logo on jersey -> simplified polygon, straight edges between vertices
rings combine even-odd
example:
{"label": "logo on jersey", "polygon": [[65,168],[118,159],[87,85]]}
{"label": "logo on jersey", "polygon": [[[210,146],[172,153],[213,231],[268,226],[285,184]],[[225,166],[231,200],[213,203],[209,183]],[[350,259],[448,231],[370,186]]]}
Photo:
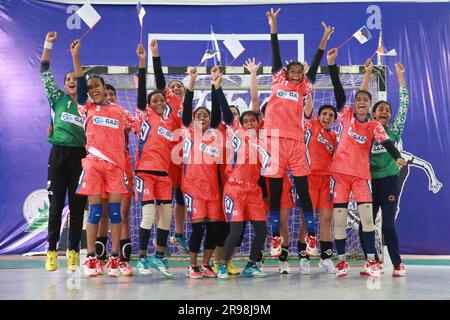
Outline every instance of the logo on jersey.
{"label": "logo on jersey", "polygon": [[188,215],[191,217],[192,216],[193,204],[193,199],[189,194],[185,193],[184,196],[184,200]]}
{"label": "logo on jersey", "polygon": [[170,141],[173,141],[173,133],[166,129],[162,127],[158,127],[157,133],[162,136],[166,139]]}
{"label": "logo on jersey", "polygon": [[[224,207],[228,223],[230,221],[233,214],[234,208],[234,202],[232,198],[227,194],[224,199]],[[237,212],[236,213],[237,215]]]}
{"label": "logo on jersey", "polygon": [[233,168],[237,161],[238,151],[242,143],[242,140],[237,136],[239,135],[234,134],[231,139],[231,144],[234,151],[233,158],[233,163],[232,161]]}
{"label": "logo on jersey", "polygon": [[204,143],[201,143],[199,147],[200,151],[201,151],[210,155],[214,157],[219,157],[220,155],[220,149],[210,146]]}
{"label": "logo on jersey", "polygon": [[256,149],[259,153],[261,157],[261,175],[263,175],[268,168],[268,164],[271,157],[267,150],[257,144],[253,143],[251,143],[250,146]]}
{"label": "logo on jersey", "polygon": [[71,123],[80,127],[84,127],[83,120],[81,117],[65,112],[62,112],[61,116],[61,120],[67,122]]}
{"label": "logo on jersey", "polygon": [[380,144],[376,145],[374,144],[373,143],[371,153],[374,154],[378,154],[387,152],[387,151],[384,147],[384,146]]}
{"label": "logo on jersey", "polygon": [[49,207],[49,203],[48,192],[46,189],[39,189],[34,191],[28,195],[24,202],[23,209],[23,214],[29,225],[24,232],[39,232],[46,231],[48,226]]}
{"label": "logo on jersey", "polygon": [[348,134],[354,138],[357,143],[363,144],[367,141],[367,137],[360,135],[354,132],[353,131],[351,127],[349,127]]}
{"label": "logo on jersey", "polygon": [[172,112],[172,107],[168,104],[166,104],[166,107],[164,111],[163,116],[165,118],[169,117],[169,116]]}
{"label": "logo on jersey", "polygon": [[93,119],[94,124],[108,127],[116,129],[120,128],[119,127],[119,121],[115,119],[99,116],[94,116]]}
{"label": "logo on jersey", "polygon": [[281,98],[286,99],[297,102],[299,101],[299,94],[296,92],[286,91],[279,89],[276,94],[277,97]]}
{"label": "logo on jersey", "polygon": [[184,164],[187,164],[188,162],[189,157],[191,152],[193,143],[192,142],[189,138],[186,137],[183,142],[183,160]]}
{"label": "logo on jersey", "polygon": [[143,197],[144,189],[144,180],[140,178],[136,175],[134,176],[135,180],[135,189],[137,193],[139,201],[142,201]]}
{"label": "logo on jersey", "polygon": [[318,136],[318,141],[323,144],[324,144],[328,151],[332,154],[333,152],[333,147],[331,143],[320,134]]}

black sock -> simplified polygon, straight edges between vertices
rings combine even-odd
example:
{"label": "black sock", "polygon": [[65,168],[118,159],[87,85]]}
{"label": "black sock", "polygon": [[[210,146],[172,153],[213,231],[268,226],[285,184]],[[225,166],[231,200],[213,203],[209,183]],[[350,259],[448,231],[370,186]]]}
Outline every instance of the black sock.
{"label": "black sock", "polygon": [[289,252],[289,246],[282,246],[282,251],[280,256],[279,257],[279,261],[282,261],[283,262],[288,260]]}
{"label": "black sock", "polygon": [[97,258],[101,260],[106,260],[107,258],[107,245],[108,237],[98,237],[96,240],[95,246],[95,250]]}
{"label": "black sock", "polygon": [[332,248],[332,242],[330,241],[320,241],[321,255],[321,259],[326,259],[331,258],[333,253]]}
{"label": "black sock", "polygon": [[301,259],[305,258],[309,260],[309,257],[306,252],[306,247],[307,247],[306,243],[301,243],[299,240],[297,243],[298,251],[298,255],[300,260]]}
{"label": "black sock", "polygon": [[155,256],[158,258],[164,258],[164,251],[156,251]]}
{"label": "black sock", "polygon": [[131,239],[122,239],[124,240],[120,240],[121,256],[122,261],[130,261],[131,252],[132,250],[132,246]]}

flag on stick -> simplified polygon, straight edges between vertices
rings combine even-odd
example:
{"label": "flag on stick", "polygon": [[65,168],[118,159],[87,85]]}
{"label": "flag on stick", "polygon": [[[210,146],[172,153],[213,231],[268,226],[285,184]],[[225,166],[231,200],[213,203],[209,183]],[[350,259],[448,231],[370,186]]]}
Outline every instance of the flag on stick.
{"label": "flag on stick", "polygon": [[217,60],[219,67],[221,63],[221,57],[219,48],[217,40],[215,34],[214,35],[212,24],[211,27],[211,37],[213,48],[213,49],[216,53],[215,57],[217,57]]}
{"label": "flag on stick", "polygon": [[139,0],[136,9],[137,7],[137,12],[140,24],[140,44],[142,44],[143,30],[143,19],[146,13],[146,12],[140,1]]}
{"label": "flag on stick", "polygon": [[365,25],[352,35],[354,37],[362,44],[363,44],[368,41],[372,38],[372,36],[370,32],[367,28]]}
{"label": "flag on stick", "polygon": [[91,30],[95,25],[101,18],[101,17],[95,9],[88,3],[85,3],[81,8],[76,11],[76,14],[88,25]]}
{"label": "flag on stick", "polygon": [[218,52],[212,49],[208,50],[207,50],[203,56],[200,63],[201,64],[205,61],[212,58],[217,55]]}

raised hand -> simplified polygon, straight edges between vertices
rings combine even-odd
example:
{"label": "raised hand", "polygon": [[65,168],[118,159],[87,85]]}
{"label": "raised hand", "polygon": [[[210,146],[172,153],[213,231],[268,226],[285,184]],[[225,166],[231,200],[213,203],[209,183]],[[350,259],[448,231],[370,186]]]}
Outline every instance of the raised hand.
{"label": "raised hand", "polygon": [[139,68],[145,68],[146,54],[146,52],[142,44],[138,44],[136,51],[136,53],[139,59]]}
{"label": "raised hand", "polygon": [[215,88],[215,89],[219,89],[221,87],[222,81],[222,75],[223,74],[219,73],[213,78],[213,84]]}
{"label": "raised hand", "polygon": [[152,52],[152,55],[156,57],[159,56],[158,48],[158,44],[156,39],[152,39],[150,43],[150,48]]}
{"label": "raised hand", "polygon": [[261,64],[261,62],[260,61],[257,65],[255,58],[250,58],[252,59],[247,59],[244,65],[243,65],[249,72],[250,73],[256,73],[259,68]]}
{"label": "raised hand", "polygon": [[395,67],[397,75],[402,74],[404,74],[405,70],[404,66],[399,62],[398,61],[395,65]]}
{"label": "raised hand", "polygon": [[272,7],[271,10],[265,13],[268,18],[268,21],[271,29],[271,33],[276,33],[277,23],[277,17],[279,13],[281,10],[281,8],[279,8],[276,12]]}
{"label": "raised hand", "polygon": [[372,73],[373,65],[373,64],[370,58],[368,59],[367,59],[364,65],[365,72],[370,74]]}
{"label": "raised hand", "polygon": [[189,71],[189,74],[192,80],[193,78],[194,82],[196,80],[198,75],[197,68],[193,67],[195,68],[191,68]]}
{"label": "raised hand", "polygon": [[406,160],[402,158],[398,158],[396,162],[396,163],[399,168],[403,168],[402,167],[407,165],[407,161]]}
{"label": "raised hand", "polygon": [[46,36],[46,37],[45,41],[49,42],[53,42],[52,43],[56,41],[57,37],[57,32],[48,32]]}
{"label": "raised hand", "polygon": [[221,73],[220,67],[219,66],[215,66],[213,67],[212,67],[210,71],[213,81],[214,81],[214,80],[217,76],[217,75]]}
{"label": "raised hand", "polygon": [[330,26],[326,26],[328,25],[326,24],[322,21],[321,23],[324,29],[324,32],[323,37],[327,40],[331,39],[330,38],[332,33],[334,32],[335,28]]}
{"label": "raised hand", "polygon": [[78,56],[81,43],[79,39],[74,40],[71,44],[71,47],[70,47],[72,55],[73,57],[74,55]]}
{"label": "raised hand", "polygon": [[337,48],[333,48],[329,50],[328,49],[327,55],[327,59],[328,65],[334,65],[335,63],[335,58],[336,58],[338,53],[338,49]]}

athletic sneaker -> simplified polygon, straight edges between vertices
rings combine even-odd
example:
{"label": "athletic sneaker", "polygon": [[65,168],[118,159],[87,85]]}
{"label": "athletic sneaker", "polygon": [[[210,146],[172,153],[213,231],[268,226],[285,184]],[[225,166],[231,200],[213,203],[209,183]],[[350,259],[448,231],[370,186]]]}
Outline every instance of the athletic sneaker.
{"label": "athletic sneaker", "polygon": [[111,277],[118,277],[120,274],[119,264],[120,260],[119,256],[111,256],[109,257],[108,268],[108,275]]}
{"label": "athletic sneaker", "polygon": [[231,260],[229,262],[228,260],[227,266],[228,274],[231,275],[240,275],[240,270],[234,266]]}
{"label": "athletic sneaker", "polygon": [[279,261],[279,273],[282,274],[290,274],[290,270],[288,261]]}
{"label": "athletic sneaker", "polygon": [[344,277],[348,275],[348,272],[349,266],[346,260],[340,260],[336,266],[336,277]]}
{"label": "athletic sneaker", "polygon": [[311,274],[310,267],[310,263],[309,259],[305,258],[301,258],[300,261],[300,270],[299,268],[300,273],[307,275]]}
{"label": "athletic sneaker", "polygon": [[382,261],[378,261],[378,265],[380,273],[380,274],[384,274],[385,272],[384,263]]}
{"label": "athletic sneaker", "polygon": [[213,261],[212,267],[214,272],[217,274],[219,269],[219,264],[214,262]]}
{"label": "athletic sneaker", "polygon": [[156,269],[157,271],[161,272],[164,276],[168,278],[172,278],[174,276],[173,275],[168,268],[167,263],[167,259],[157,257],[154,255],[147,259],[148,264],[152,267]]}
{"label": "athletic sneaker", "polygon": [[264,261],[260,261],[262,262],[256,262],[257,267],[262,271],[264,270]]}
{"label": "athletic sneaker", "polygon": [[318,255],[317,244],[317,238],[318,237],[314,236],[307,235],[305,238],[306,246],[307,244],[306,251],[307,255],[310,256],[314,257]]}
{"label": "athletic sneaker", "polygon": [[213,270],[212,266],[208,264],[203,264],[201,268],[201,272],[203,277],[208,278],[216,278],[217,276],[217,275]]}
{"label": "athletic sneaker", "polygon": [[133,276],[134,274],[131,266],[129,262],[130,261],[120,261],[119,263],[119,267],[120,271],[123,276]]}
{"label": "athletic sneaker", "polygon": [[104,275],[105,273],[106,262],[105,260],[97,259],[96,264],[96,269],[97,275]]}
{"label": "athletic sneaker", "polygon": [[393,275],[391,276],[396,277],[404,277],[406,276],[406,272],[405,267],[403,263],[402,263],[398,266],[394,266]]}
{"label": "athletic sneaker", "polygon": [[254,264],[250,265],[247,264],[242,273],[243,276],[246,277],[265,277],[268,275],[262,271],[258,266]]}
{"label": "athletic sneaker", "polygon": [[203,278],[203,276],[199,265],[191,265],[187,267],[186,277],[193,279],[198,279]]}
{"label": "athletic sneaker", "polygon": [[47,254],[47,258],[46,262],[45,267],[47,271],[53,271],[57,270],[57,251],[48,251]]}
{"label": "athletic sneaker", "polygon": [[184,237],[172,236],[170,237],[169,238],[169,243],[174,246],[177,247],[178,250],[183,252],[184,253],[188,254],[189,252],[189,250],[186,244],[186,240]]}
{"label": "athletic sneaker", "polygon": [[334,274],[336,273],[336,269],[331,259],[327,258],[328,259],[320,259],[319,263],[319,267],[327,273]]}
{"label": "athletic sneaker", "polygon": [[223,264],[218,264],[218,268],[217,277],[220,279],[228,279],[229,277],[229,273],[227,265]]}
{"label": "athletic sneaker", "polygon": [[365,264],[364,267],[365,271],[367,272],[369,276],[380,277],[380,271],[378,266],[378,262],[374,260],[367,259]]}
{"label": "athletic sneaker", "polygon": [[72,249],[73,250],[68,250],[66,251],[67,261],[67,272],[70,273],[75,272],[79,267],[79,257],[80,259],[79,253]]}
{"label": "athletic sneaker", "polygon": [[85,258],[83,265],[84,272],[86,276],[91,277],[96,277],[97,275],[97,266],[96,268],[97,262],[97,258],[94,256],[89,256]]}
{"label": "athletic sneaker", "polygon": [[278,257],[280,256],[282,252],[281,245],[283,241],[283,240],[282,236],[272,236],[271,239],[271,244],[270,253],[272,257]]}
{"label": "athletic sneaker", "polygon": [[136,268],[136,271],[138,275],[147,276],[151,275],[152,273],[149,266],[148,262],[146,258],[139,258]]}

